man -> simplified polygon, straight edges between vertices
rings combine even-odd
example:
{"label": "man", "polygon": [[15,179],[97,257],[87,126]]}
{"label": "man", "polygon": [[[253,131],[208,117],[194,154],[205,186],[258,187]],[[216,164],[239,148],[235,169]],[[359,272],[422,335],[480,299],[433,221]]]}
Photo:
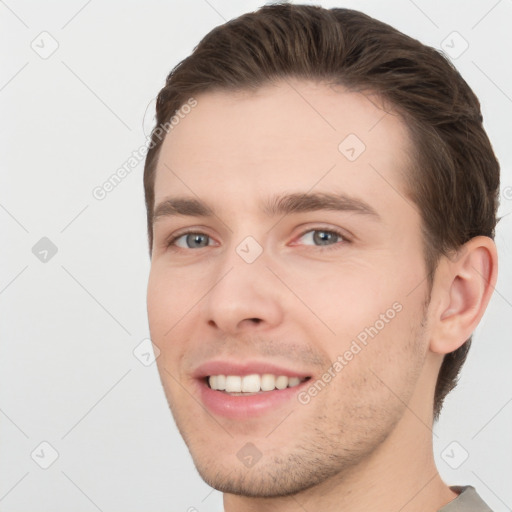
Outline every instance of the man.
{"label": "man", "polygon": [[477,511],[490,510],[472,487],[450,487],[439,477],[432,454],[432,427],[464,361],[473,333],[489,302],[497,275],[497,255],[494,240],[500,169],[483,128],[478,100],[454,68],[438,52],[357,11],[297,5],[273,5],[245,15],[211,31],[188,58],[171,72],[157,100],[157,120],[146,162],[144,181],[152,262],[148,288],[148,312],[152,340],[161,352],[157,363],[165,392],[178,427],[205,482],[223,492],[226,512],[251,510]]}

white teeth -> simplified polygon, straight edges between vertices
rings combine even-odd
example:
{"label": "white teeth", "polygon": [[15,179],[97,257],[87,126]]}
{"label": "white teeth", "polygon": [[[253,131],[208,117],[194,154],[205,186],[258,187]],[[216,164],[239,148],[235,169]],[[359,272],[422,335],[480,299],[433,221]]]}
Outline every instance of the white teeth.
{"label": "white teeth", "polygon": [[241,392],[256,392],[260,391],[260,376],[256,374],[251,375],[247,375],[242,378],[242,385]]}
{"label": "white teeth", "polygon": [[290,377],[288,380],[288,386],[291,387],[297,386],[300,382],[300,379],[297,377]]}
{"label": "white teeth", "polygon": [[278,376],[275,383],[276,388],[280,390],[283,389],[285,389],[288,385],[288,377],[284,376]]}
{"label": "white teeth", "polygon": [[242,378],[239,376],[233,376],[229,375],[231,376],[226,376],[226,383],[225,390],[228,392],[241,392],[242,390]]}
{"label": "white teeth", "polygon": [[213,389],[221,390],[225,390],[226,388],[226,376],[224,375],[217,375],[216,378],[216,387]]}
{"label": "white teeth", "polygon": [[275,376],[271,374],[263,374],[261,378],[261,382],[260,386],[262,391],[270,391],[274,389],[275,389]]}
{"label": "white teeth", "polygon": [[265,374],[261,375],[257,374],[244,375],[246,376],[226,375],[213,375],[207,379],[212,390],[225,391],[229,393],[256,393],[262,391],[271,391],[275,389],[281,390],[290,387],[295,387],[305,380],[298,377],[289,377],[281,375]]}

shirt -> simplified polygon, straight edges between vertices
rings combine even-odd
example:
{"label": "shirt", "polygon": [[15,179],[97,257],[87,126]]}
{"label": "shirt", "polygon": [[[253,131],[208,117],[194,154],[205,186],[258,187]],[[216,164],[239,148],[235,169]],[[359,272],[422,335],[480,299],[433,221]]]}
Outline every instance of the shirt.
{"label": "shirt", "polygon": [[492,512],[488,505],[483,501],[477,493],[474,487],[470,486],[454,486],[449,488],[460,495],[442,508],[437,512]]}

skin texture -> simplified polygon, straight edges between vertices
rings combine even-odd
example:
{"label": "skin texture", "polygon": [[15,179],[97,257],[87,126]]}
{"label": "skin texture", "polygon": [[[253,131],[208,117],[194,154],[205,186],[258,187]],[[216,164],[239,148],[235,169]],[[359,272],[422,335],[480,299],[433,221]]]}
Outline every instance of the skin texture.
{"label": "skin texture", "polygon": [[[197,96],[197,105],[166,137],[158,163],[155,186],[155,205],[172,196],[187,196],[205,201],[215,212],[214,217],[166,216],[156,220],[147,301],[151,338],[161,352],[157,362],[164,390],[178,427],[205,482],[224,492],[225,511],[266,510],[324,510],[435,511],[456,497],[438,476],[432,453],[432,410],[435,383],[443,355],[458,348],[474,330],[484,311],[496,279],[496,250],[491,240],[480,236],[467,243],[459,258],[441,258],[430,298],[423,255],[419,212],[407,196],[401,176],[410,167],[410,140],[401,117],[383,110],[377,97],[315,83],[287,80],[252,91],[207,93]],[[203,406],[193,372],[207,360],[266,361],[305,373],[315,382],[349,349],[354,339],[396,304],[401,309],[306,405],[295,398],[258,417],[230,419],[214,414]],[[272,195],[309,192],[342,193],[366,201],[380,217],[349,211],[319,211],[267,216],[258,205]],[[235,249],[248,235],[256,239],[264,252],[252,263],[245,262]],[[352,162],[337,147],[351,133],[365,144],[365,150]],[[206,235],[204,247],[189,246],[185,236],[168,248],[169,236],[188,230]],[[262,456],[253,467],[246,467],[236,453],[251,442]],[[346,238],[334,236],[323,246],[317,234],[340,230]]]}

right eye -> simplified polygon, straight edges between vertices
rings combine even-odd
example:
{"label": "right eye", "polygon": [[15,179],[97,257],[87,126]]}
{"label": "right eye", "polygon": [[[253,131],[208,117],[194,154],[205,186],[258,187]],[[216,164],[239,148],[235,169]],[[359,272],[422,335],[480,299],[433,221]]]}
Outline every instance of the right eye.
{"label": "right eye", "polygon": [[177,247],[181,249],[194,249],[206,247],[212,244],[208,243],[213,240],[209,236],[203,233],[190,231],[188,232],[182,233],[172,237],[167,244],[168,247]]}

